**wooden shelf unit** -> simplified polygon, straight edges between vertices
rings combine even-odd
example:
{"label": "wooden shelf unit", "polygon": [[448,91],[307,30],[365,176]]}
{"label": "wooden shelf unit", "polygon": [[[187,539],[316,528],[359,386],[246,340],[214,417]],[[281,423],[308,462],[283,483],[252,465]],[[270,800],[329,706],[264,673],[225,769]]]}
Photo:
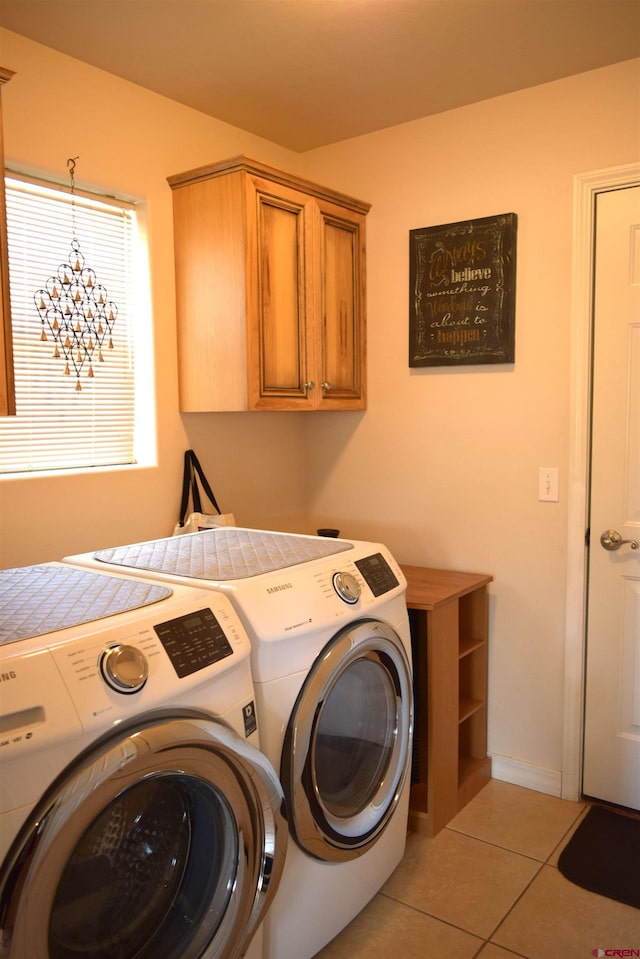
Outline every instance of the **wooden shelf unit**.
{"label": "wooden shelf unit", "polygon": [[488,585],[493,579],[492,575],[442,570],[402,565],[402,570],[407,580],[407,599],[412,639],[415,702],[413,767],[409,821],[410,828],[428,836],[435,836],[491,778],[491,761],[487,753]]}

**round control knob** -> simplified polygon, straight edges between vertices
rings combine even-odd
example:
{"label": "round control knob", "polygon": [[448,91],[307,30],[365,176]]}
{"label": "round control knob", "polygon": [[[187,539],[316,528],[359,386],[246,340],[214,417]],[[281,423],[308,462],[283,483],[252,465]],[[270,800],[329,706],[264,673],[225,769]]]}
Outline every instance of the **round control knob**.
{"label": "round control knob", "polygon": [[140,691],[146,683],[148,675],[148,666],[145,656],[136,648],[128,645],[116,644],[103,651],[100,662],[100,668],[105,682],[114,690],[121,693],[134,693]]}
{"label": "round control knob", "polygon": [[333,586],[338,596],[345,602],[352,605],[358,602],[361,592],[361,588],[356,578],[351,574],[347,572],[336,572],[333,577]]}

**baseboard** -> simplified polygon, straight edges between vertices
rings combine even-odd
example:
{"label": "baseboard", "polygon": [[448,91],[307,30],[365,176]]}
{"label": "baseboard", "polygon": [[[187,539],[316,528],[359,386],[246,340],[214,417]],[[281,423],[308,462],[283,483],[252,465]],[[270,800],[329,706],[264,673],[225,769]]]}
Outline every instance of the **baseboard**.
{"label": "baseboard", "polygon": [[533,764],[496,754],[491,754],[492,766],[492,778],[507,782],[557,797],[561,797],[562,787],[562,775],[560,771],[549,769]]}

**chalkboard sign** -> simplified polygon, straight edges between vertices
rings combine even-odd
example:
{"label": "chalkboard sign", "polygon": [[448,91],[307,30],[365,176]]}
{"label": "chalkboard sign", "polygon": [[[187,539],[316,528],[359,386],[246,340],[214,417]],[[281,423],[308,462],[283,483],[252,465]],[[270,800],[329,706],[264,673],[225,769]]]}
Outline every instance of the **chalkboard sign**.
{"label": "chalkboard sign", "polygon": [[512,363],[515,356],[515,293],[517,216],[513,213],[449,224],[410,230],[410,294],[409,367]]}

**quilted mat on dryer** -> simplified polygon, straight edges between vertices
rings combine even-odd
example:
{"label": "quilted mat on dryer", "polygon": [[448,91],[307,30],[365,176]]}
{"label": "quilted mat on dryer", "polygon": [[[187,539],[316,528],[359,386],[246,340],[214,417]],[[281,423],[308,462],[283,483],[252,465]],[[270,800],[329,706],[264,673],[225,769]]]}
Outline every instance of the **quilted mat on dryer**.
{"label": "quilted mat on dryer", "polygon": [[94,555],[97,560],[126,567],[215,581],[223,581],[245,578],[293,566],[350,549],[352,544],[344,541],[230,527],[221,527],[212,530],[98,551]]}

